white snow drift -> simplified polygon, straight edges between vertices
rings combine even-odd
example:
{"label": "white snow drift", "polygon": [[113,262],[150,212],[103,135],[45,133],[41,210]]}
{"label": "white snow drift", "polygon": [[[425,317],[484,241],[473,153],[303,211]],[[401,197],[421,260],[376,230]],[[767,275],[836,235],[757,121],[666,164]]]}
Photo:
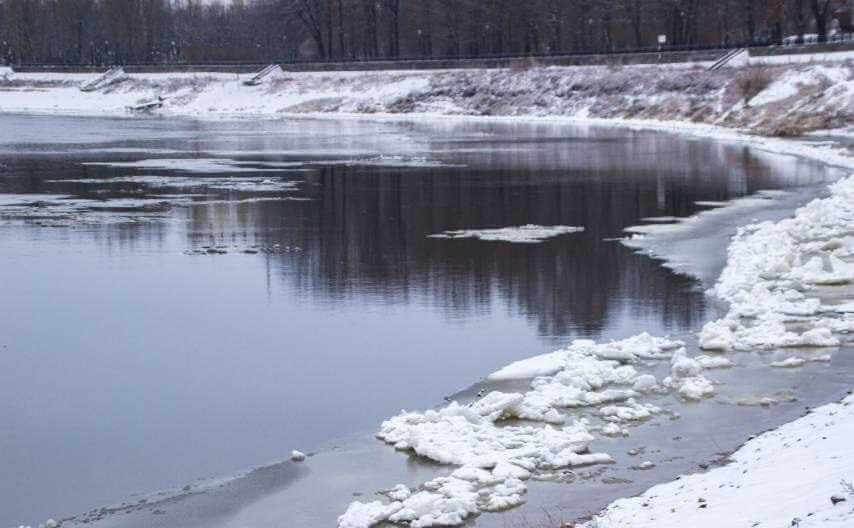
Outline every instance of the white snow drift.
{"label": "white snow drift", "polygon": [[640,374],[629,363],[642,359],[667,359],[684,344],[643,334],[623,341],[601,344],[579,339],[566,349],[513,364],[491,375],[490,380],[532,379],[529,391],[522,393],[491,392],[467,407],[454,402],[443,408],[422,413],[405,412],[384,422],[376,436],[398,449],[409,451],[443,464],[458,466],[450,475],[432,480],[413,490],[399,484],[388,496],[388,501],[354,502],[339,519],[339,528],[366,528],[385,521],[408,524],[412,527],[454,526],[481,512],[502,510],[522,504],[526,486],[523,482],[532,477],[549,478],[555,469],[613,462],[610,454],[589,452],[589,444],[594,438],[588,421],[567,422],[566,409],[581,407],[596,408],[605,425],[600,428],[605,435],[627,434],[622,424],[642,421],[661,411],[656,407],[636,401],[641,395],[661,388],[653,376]]}
{"label": "white snow drift", "polygon": [[[829,197],[815,200],[798,210],[793,218],[750,225],[740,229],[729,248],[727,265],[711,293],[731,304],[726,318],[706,324],[700,334],[700,345],[703,349],[720,351],[804,347],[830,347],[839,345],[841,340],[833,333],[845,330],[850,323],[848,318],[831,307],[823,307],[819,288],[854,283],[854,266],[849,262],[854,248],[854,175],[833,185]],[[799,331],[788,330],[787,323],[798,322]]]}

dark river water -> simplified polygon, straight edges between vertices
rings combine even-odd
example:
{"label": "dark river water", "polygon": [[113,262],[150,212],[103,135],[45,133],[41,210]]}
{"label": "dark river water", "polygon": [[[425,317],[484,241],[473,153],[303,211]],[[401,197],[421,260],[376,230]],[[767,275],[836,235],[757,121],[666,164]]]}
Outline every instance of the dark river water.
{"label": "dark river water", "polygon": [[[428,408],[511,361],[553,350],[574,337],[619,338],[639,333],[686,335],[717,313],[702,294],[702,285],[610,240],[648,216],[689,216],[705,208],[696,201],[724,201],[768,189],[815,188],[841,174],[814,163],[754,151],[750,148],[647,132],[537,124],[452,122],[388,123],[361,121],[200,122],[175,120],[133,120],[0,115],[0,527],[32,523],[122,501],[133,494],[167,488],[287,457],[291,450],[319,451],[346,437],[369,438],[379,422],[402,409]],[[428,237],[448,230],[494,228],[527,224],[581,226],[586,230],[531,244]]]}

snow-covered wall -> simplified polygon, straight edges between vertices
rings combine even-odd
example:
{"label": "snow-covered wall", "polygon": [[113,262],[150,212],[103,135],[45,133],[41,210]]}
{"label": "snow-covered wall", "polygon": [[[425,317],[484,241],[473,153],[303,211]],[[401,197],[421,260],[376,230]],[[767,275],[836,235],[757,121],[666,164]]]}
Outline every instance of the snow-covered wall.
{"label": "snow-covered wall", "polygon": [[91,93],[82,93],[78,87],[93,75],[17,73],[12,79],[0,80],[0,112],[37,112],[121,115],[128,113],[127,107],[162,96],[165,100],[158,114],[193,117],[250,116],[277,117],[288,114],[332,113],[345,114],[409,114],[675,120],[750,129],[759,133],[784,135],[848,125],[852,114],[852,69],[846,62],[749,68],[730,68],[711,73],[702,65],[598,67],[539,67],[524,69],[431,71],[427,72],[365,72],[287,73],[259,86],[243,86],[248,75],[226,74],[134,74],[122,82]]}

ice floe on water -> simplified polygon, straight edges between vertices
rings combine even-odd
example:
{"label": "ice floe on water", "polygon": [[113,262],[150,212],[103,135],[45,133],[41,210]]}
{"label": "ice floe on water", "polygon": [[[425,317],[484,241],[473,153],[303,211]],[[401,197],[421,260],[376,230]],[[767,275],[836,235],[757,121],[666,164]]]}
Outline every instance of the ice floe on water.
{"label": "ice floe on water", "polygon": [[551,238],[567,234],[583,232],[585,228],[574,226],[543,226],[531,224],[526,225],[500,228],[464,230],[450,230],[437,234],[429,235],[429,238],[446,239],[458,239],[473,238],[485,241],[494,241],[516,243],[539,243]]}
{"label": "ice floe on water", "polygon": [[223,158],[155,158],[132,161],[86,162],[82,165],[155,170],[164,170],[199,173],[230,173],[253,172],[279,172],[285,169],[302,166],[303,162],[275,162],[238,160]]}
{"label": "ice floe on water", "polygon": [[338,165],[355,166],[378,167],[401,168],[427,168],[450,167],[461,166],[449,164],[438,160],[434,160],[419,156],[387,155],[377,155],[379,156],[370,157],[338,160],[318,161],[311,162],[311,164],[320,165]]}
{"label": "ice floe on water", "polygon": [[6,195],[0,193],[0,220],[24,222],[45,227],[69,227],[79,225],[96,224],[148,222],[161,219],[177,201],[164,200],[156,197],[103,199],[82,198],[65,195],[23,194]]}
{"label": "ice floe on water", "polygon": [[48,183],[74,183],[90,185],[100,185],[122,183],[131,183],[156,188],[205,188],[215,190],[270,192],[289,191],[296,190],[302,181],[284,179],[272,177],[194,177],[141,175],[107,178],[90,178],[59,180],[48,180]]}
{"label": "ice floe on water", "polygon": [[405,412],[384,422],[376,436],[399,450],[411,452],[439,463],[458,467],[451,474],[423,484],[414,490],[398,485],[388,501],[354,502],[339,519],[340,528],[365,528],[382,522],[407,523],[413,527],[460,525],[471,516],[484,512],[504,510],[522,504],[527,487],[525,481],[533,477],[547,479],[552,471],[573,467],[614,462],[610,454],[590,452],[589,445],[595,438],[591,432],[595,428],[586,420],[571,420],[566,410],[574,408],[598,408],[597,415],[604,424],[596,428],[606,435],[628,435],[625,425],[643,421],[662,411],[656,407],[636,400],[645,393],[661,389],[654,377],[640,374],[629,364],[640,359],[666,359],[683,348],[683,343],[642,334],[622,341],[600,344],[587,340],[577,340],[564,350],[515,363],[491,375],[489,380],[531,379],[529,391],[509,393],[494,390],[467,406],[454,402],[441,409],[423,412]]}

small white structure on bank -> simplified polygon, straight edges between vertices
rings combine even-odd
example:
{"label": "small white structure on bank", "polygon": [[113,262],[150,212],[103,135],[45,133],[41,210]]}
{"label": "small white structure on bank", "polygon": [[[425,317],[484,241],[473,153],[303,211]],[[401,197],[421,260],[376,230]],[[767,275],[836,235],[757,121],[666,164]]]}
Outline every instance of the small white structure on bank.
{"label": "small white structure on bank", "polygon": [[128,77],[123,68],[116,65],[97,77],[85,82],[80,86],[80,90],[84,92],[93,92],[124,80],[128,78]]}
{"label": "small white structure on bank", "polygon": [[252,77],[244,81],[243,84],[247,86],[257,86],[270,80],[284,77],[285,73],[283,69],[277,64],[271,64],[266,67],[252,76]]}

